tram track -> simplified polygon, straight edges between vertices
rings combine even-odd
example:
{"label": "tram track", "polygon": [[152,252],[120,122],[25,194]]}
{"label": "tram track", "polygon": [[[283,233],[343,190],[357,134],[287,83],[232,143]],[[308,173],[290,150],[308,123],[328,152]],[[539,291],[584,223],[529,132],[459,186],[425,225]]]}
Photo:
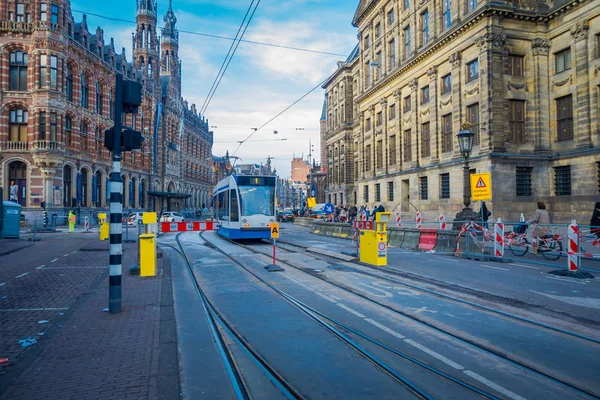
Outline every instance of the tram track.
{"label": "tram track", "polygon": [[[291,267],[308,275],[318,279],[346,292],[350,293],[404,317],[426,326],[442,334],[447,335],[466,344],[531,373],[585,395],[600,399],[597,394],[560,378],[548,374],[522,362],[509,357],[505,354],[493,348],[481,344],[474,340],[449,331],[422,318],[418,318],[411,314],[397,309],[367,296],[350,288],[323,278],[316,273],[312,273],[301,267],[291,262],[278,260],[279,265]],[[479,308],[485,311],[509,318],[513,317],[520,322],[528,322],[535,326],[548,329],[596,344],[600,343],[598,340],[554,327],[525,319],[500,310],[495,310],[489,307],[470,302],[414,285],[403,282],[393,278],[363,271],[350,267],[345,266],[344,269],[356,273],[374,278],[380,279],[444,298]],[[251,246],[229,241],[254,253],[269,256],[268,252],[259,251]],[[333,260],[340,261],[332,257],[320,254],[313,254],[313,258],[329,262]],[[279,251],[293,252],[280,247]],[[301,246],[292,245],[299,248],[306,249]],[[267,243],[260,246],[266,248]]]}

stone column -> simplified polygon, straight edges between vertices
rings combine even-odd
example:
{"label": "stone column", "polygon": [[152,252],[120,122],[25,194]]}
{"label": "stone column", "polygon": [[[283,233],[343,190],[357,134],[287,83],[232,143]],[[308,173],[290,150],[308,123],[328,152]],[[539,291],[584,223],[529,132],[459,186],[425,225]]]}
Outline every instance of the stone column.
{"label": "stone column", "polygon": [[575,41],[575,50],[574,54],[576,82],[576,98],[573,111],[576,116],[574,119],[575,145],[580,148],[592,148],[591,133],[591,122],[590,113],[591,109],[589,83],[589,71],[588,42],[589,24],[588,20],[584,19],[571,28],[571,33]]}
{"label": "stone column", "polygon": [[527,117],[532,116],[534,120],[533,127],[531,131],[535,146],[535,153],[550,153],[552,135],[550,131],[550,101],[549,88],[550,90],[548,57],[550,45],[548,40],[543,38],[534,38],[532,41],[532,48],[534,67],[534,86],[533,90],[535,101],[534,107],[529,107],[526,113]]}
{"label": "stone column", "polygon": [[420,157],[419,148],[420,148],[419,121],[419,113],[418,88],[419,84],[417,79],[413,78],[409,84],[411,91],[411,113],[410,121],[411,129],[411,141],[412,139],[411,147],[412,159],[410,164],[412,168],[418,167],[420,165],[419,161]]}
{"label": "stone column", "polygon": [[449,61],[452,66],[452,130],[453,158],[462,157],[458,143],[454,138],[460,130],[460,127],[463,121],[462,112],[462,104],[463,102],[461,93],[462,83],[462,63],[460,50],[449,55]]}
{"label": "stone column", "polygon": [[54,201],[53,190],[53,186],[54,176],[56,172],[56,169],[50,168],[41,167],[40,170],[42,175],[43,183],[43,199],[46,203],[46,207],[51,207],[55,206]]}
{"label": "stone column", "polygon": [[403,146],[403,135],[401,122],[402,118],[402,114],[401,93],[400,89],[396,89],[393,93],[394,99],[396,106],[396,154],[396,163],[399,167],[398,170],[402,170],[403,166],[403,156],[402,152]]}
{"label": "stone column", "polygon": [[365,153],[366,149],[365,140],[365,115],[364,111],[359,113],[360,117],[360,124],[359,122],[360,127],[359,158],[358,160],[359,164],[360,175],[360,179],[365,180]]}
{"label": "stone column", "polygon": [[382,166],[386,174],[388,173],[388,169],[389,159],[388,153],[387,120],[387,98],[381,98],[379,102],[380,104],[382,115],[382,133],[381,131],[382,139]]}
{"label": "stone column", "polygon": [[431,161],[435,165],[439,160],[440,145],[439,147],[440,140],[438,128],[439,113],[439,109],[437,105],[438,71],[436,66],[433,66],[428,69],[427,74],[430,80],[429,87],[429,95],[430,131]]}

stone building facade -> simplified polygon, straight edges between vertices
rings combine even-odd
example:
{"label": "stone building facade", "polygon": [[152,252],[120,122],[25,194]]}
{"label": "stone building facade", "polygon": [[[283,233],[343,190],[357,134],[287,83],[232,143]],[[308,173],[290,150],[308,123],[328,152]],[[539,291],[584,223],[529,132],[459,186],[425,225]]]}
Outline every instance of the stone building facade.
{"label": "stone building facade", "polygon": [[213,135],[208,129],[208,121],[181,98],[181,66],[178,53],[178,35],[175,16],[170,5],[165,16],[160,43],[157,33],[158,4],[151,0],[137,0],[137,27],[133,35],[133,59],[128,62],[124,49],[117,53],[113,39],[106,40],[100,27],[90,31],[86,15],[79,23],[73,20],[69,0],[40,1],[16,1],[2,0],[0,4],[0,150],[0,183],[4,190],[4,200],[14,197],[25,209],[38,210],[43,202],[50,208],[73,207],[105,209],[108,205],[108,182],[111,170],[111,154],[103,147],[104,131],[113,125],[114,111],[114,88],[117,73],[143,83],[143,99],[137,115],[127,115],[123,125],[142,131],[146,139],[141,150],[123,153],[122,176],[124,184],[124,208],[158,210],[198,207],[210,198],[212,175],[210,164]]}
{"label": "stone building facade", "polygon": [[566,222],[573,218],[587,222],[600,190],[600,5],[598,1],[549,0],[542,1],[520,0],[501,2],[469,0],[361,0],[352,23],[358,28],[359,52],[341,64],[324,86],[327,94],[327,130],[328,196],[338,194],[338,202],[365,204],[383,203],[387,210],[453,215],[462,208],[463,182],[463,162],[456,137],[463,123],[469,123],[476,141],[470,160],[471,172],[492,172],[493,200],[487,204],[495,215],[514,222],[521,212],[532,216],[537,201],[545,201],[555,222]]}

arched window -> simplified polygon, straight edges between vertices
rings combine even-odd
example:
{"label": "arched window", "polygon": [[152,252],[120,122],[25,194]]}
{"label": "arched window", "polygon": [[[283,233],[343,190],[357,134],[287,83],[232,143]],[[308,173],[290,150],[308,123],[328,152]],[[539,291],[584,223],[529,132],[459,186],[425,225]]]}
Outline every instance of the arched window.
{"label": "arched window", "polygon": [[24,52],[20,51],[10,52],[10,77],[9,90],[18,91],[27,91],[27,75],[28,54]]}
{"label": "arched window", "polygon": [[152,77],[152,67],[151,60],[150,58],[147,66],[147,75],[148,77]]}
{"label": "arched window", "polygon": [[88,104],[89,86],[86,80],[85,73],[81,73],[81,106],[87,109],[88,108]]}
{"label": "arched window", "polygon": [[70,165],[65,165],[63,169],[63,206],[68,207],[71,205],[72,181],[72,169]]}
{"label": "arched window", "polygon": [[102,115],[103,111],[103,90],[102,86],[98,80],[96,83],[96,113],[100,115]]}
{"label": "arched window", "polygon": [[88,190],[88,170],[84,167],[81,171],[81,206],[85,207],[87,206]]}
{"label": "arched window", "polygon": [[72,119],[68,114],[65,118],[65,143],[68,148],[72,145]]}
{"label": "arched window", "polygon": [[111,88],[109,95],[109,109],[110,107],[109,114],[110,114],[109,116],[111,120],[114,120],[114,115],[115,107],[113,91]]}
{"label": "arched window", "polygon": [[72,72],[70,68],[68,63],[66,63],[65,68],[66,83],[65,87],[65,91],[66,97],[68,101],[73,101],[73,79]]}
{"label": "arched window", "polygon": [[165,62],[165,70],[168,71],[169,71],[169,52],[167,49],[166,53]]}
{"label": "arched window", "polygon": [[88,127],[86,123],[82,121],[81,126],[81,131],[80,129],[81,134],[81,138],[82,150],[85,152],[89,151],[88,150]]}
{"label": "arched window", "polygon": [[27,110],[20,109],[10,110],[9,127],[9,140],[12,142],[27,142],[27,134],[28,114]]}

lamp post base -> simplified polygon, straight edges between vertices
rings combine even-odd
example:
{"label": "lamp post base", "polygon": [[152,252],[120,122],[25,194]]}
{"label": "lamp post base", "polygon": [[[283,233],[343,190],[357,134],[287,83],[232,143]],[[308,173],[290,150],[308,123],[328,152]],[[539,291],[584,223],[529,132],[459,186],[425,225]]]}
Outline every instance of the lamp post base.
{"label": "lamp post base", "polygon": [[461,226],[467,221],[481,221],[481,214],[474,211],[470,207],[466,207],[456,214],[453,225],[453,230],[460,230]]}

